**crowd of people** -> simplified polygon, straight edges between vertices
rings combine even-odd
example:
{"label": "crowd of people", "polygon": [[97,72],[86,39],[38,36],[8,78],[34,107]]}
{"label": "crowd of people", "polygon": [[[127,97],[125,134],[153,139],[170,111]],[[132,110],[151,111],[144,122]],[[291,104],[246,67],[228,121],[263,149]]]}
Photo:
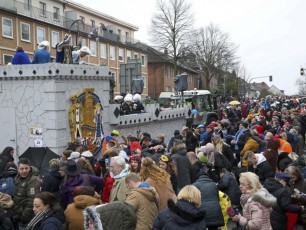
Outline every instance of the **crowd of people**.
{"label": "crowd of people", "polygon": [[271,106],[276,98],[268,98],[255,102],[247,99],[239,105],[225,104],[222,119],[193,127],[178,127],[167,144],[165,135],[161,133],[153,137],[147,132],[124,136],[122,131],[114,130],[105,139],[100,158],[95,159],[87,146],[78,140],[67,148],[58,159],[52,159],[49,163],[49,172],[45,175],[39,175],[38,171],[27,158],[20,158],[16,166],[13,159],[14,149],[7,146],[0,155],[0,229],[80,230],[85,229],[135,229],[139,230],[154,229],[204,229],[215,230],[238,229],[291,230],[298,226],[306,227],[304,207],[306,200],[306,155],[304,151],[305,144],[306,116],[305,106],[296,100],[289,106]]}

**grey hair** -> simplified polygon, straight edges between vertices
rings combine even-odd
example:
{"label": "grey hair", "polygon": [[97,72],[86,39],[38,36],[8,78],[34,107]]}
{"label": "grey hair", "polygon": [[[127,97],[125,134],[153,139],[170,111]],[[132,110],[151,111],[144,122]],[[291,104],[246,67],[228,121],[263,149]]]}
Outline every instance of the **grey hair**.
{"label": "grey hair", "polygon": [[111,157],[111,161],[114,161],[115,162],[122,167],[122,169],[126,168],[126,163],[124,158],[120,156],[113,156],[115,157]]}

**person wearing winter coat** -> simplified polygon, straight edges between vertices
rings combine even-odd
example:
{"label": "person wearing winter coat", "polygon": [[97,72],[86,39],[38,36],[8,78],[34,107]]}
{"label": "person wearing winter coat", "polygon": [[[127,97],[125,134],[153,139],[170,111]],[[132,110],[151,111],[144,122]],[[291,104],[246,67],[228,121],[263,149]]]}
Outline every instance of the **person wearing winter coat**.
{"label": "person wearing winter coat", "polygon": [[152,230],[164,230],[173,229],[177,230],[190,229],[206,230],[205,215],[205,211],[200,209],[201,203],[201,193],[194,185],[188,185],[181,189],[178,195],[178,200],[175,204],[175,202],[169,198],[167,208],[162,211],[158,216],[154,222]]}
{"label": "person wearing winter coat", "polygon": [[50,170],[49,170],[48,174],[45,175],[43,179],[41,191],[43,192],[44,191],[51,192],[57,199],[59,196],[59,191],[60,187],[63,177],[61,173],[60,172],[60,160],[58,159],[52,159],[51,161],[50,159],[49,166]]}
{"label": "person wearing winter coat", "polygon": [[248,127],[248,123],[246,122],[241,122],[239,125],[239,129],[235,135],[233,139],[232,141],[231,139],[231,144],[233,151],[236,155],[236,159],[238,160],[238,163],[240,159],[240,155],[239,155],[245,144],[247,139],[246,139],[245,135],[248,133],[249,133]]}
{"label": "person wearing winter coat", "polygon": [[[224,155],[231,164],[231,167],[234,167],[236,163],[231,147],[226,142],[225,143],[221,137],[220,133],[214,133],[212,137],[212,142],[214,145],[216,150]],[[229,170],[231,170],[230,168]]]}
{"label": "person wearing winter coat", "polygon": [[61,195],[60,200],[62,206],[65,210],[68,205],[69,204],[73,202],[73,192],[76,186],[92,186],[94,187],[96,192],[100,193],[102,189],[104,184],[102,179],[99,177],[91,175],[81,175],[81,166],[73,160],[69,160],[66,166],[63,171],[64,171],[65,175],[64,181],[61,187]]}
{"label": "person wearing winter coat", "polygon": [[14,230],[14,224],[12,221],[12,211],[13,201],[11,196],[7,194],[4,193],[0,193],[0,229],[3,230]]}
{"label": "person wearing winter coat", "polygon": [[259,147],[259,143],[253,138],[252,137],[250,132],[249,132],[245,134],[246,141],[244,146],[240,153],[240,157],[242,158],[241,163],[241,167],[248,167],[248,163],[246,159],[243,159],[245,154],[247,151],[251,151],[255,153],[257,153],[257,151]]}
{"label": "person wearing winter coat", "polygon": [[27,225],[34,215],[33,210],[33,201],[36,194],[40,192],[41,182],[38,177],[38,170],[30,165],[30,161],[26,158],[20,158],[18,164],[18,173],[15,179],[15,186],[16,190],[13,199],[14,203],[13,210],[13,218],[14,222],[18,225],[21,230]]}
{"label": "person wearing winter coat", "polygon": [[187,156],[187,152],[186,145],[182,142],[178,140],[176,140],[174,146],[171,151],[171,158],[176,165],[177,169],[178,189],[178,191],[184,187],[185,185],[189,185],[191,182],[190,173],[191,175],[191,163],[188,158]]}
{"label": "person wearing winter coat", "polygon": [[259,177],[255,174],[251,172],[244,172],[246,173],[241,173],[239,181],[240,181],[240,191],[243,193],[240,199],[243,210],[241,214],[236,215],[231,219],[236,222],[245,229],[252,230],[260,230],[258,229],[273,230],[270,222],[270,213],[272,212],[272,208],[277,204],[277,199],[272,195],[260,184]]}
{"label": "person wearing winter coat", "polygon": [[73,203],[69,204],[66,209],[65,212],[66,221],[65,224],[65,229],[68,230],[84,230],[84,217],[83,212],[86,207],[94,205],[99,205],[100,203],[99,197],[95,194],[94,188],[90,186],[79,186],[74,189],[74,199]]}
{"label": "person wearing winter coat", "polygon": [[165,170],[160,168],[154,163],[152,159],[147,157],[142,160],[142,164],[140,174],[141,180],[150,183],[155,189],[159,197],[159,212],[160,212],[165,208],[167,207],[167,203],[168,199],[173,199],[171,200],[176,201],[176,196],[174,191],[173,190],[172,185],[170,181],[170,176]]}
{"label": "person wearing winter coat", "polygon": [[275,174],[270,164],[263,155],[263,153],[255,154],[251,151],[247,151],[244,156],[244,159],[248,161],[249,165],[253,165],[254,170],[256,175],[258,175],[260,182],[263,184],[266,179],[270,177],[274,178]]}
{"label": "person wearing winter coat", "polygon": [[14,148],[9,146],[5,148],[0,155],[0,174],[5,172],[6,166],[8,162],[14,162],[13,153],[14,155]]}
{"label": "person wearing winter coat", "polygon": [[220,180],[218,184],[217,185],[219,190],[220,190],[226,194],[227,194],[231,201],[232,205],[237,207],[240,206],[240,202],[241,192],[240,192],[238,183],[234,176],[228,171],[224,168],[220,170]]}
{"label": "person wearing winter coat", "polygon": [[26,229],[29,230],[64,230],[64,225],[65,219],[64,212],[60,206],[57,202],[56,199],[52,193],[48,192],[43,192],[36,194],[33,203],[33,210],[35,215],[32,220],[28,224]]}
{"label": "person wearing winter coat", "polygon": [[287,230],[287,219],[286,212],[291,213],[300,213],[304,210],[303,206],[296,205],[292,205],[292,202],[291,195],[286,187],[287,187],[287,184],[291,178],[287,173],[279,172],[277,172],[275,178],[269,178],[265,181],[264,186],[268,191],[270,193],[277,199],[277,204],[273,209],[272,213],[271,211],[270,219],[273,230]]}
{"label": "person wearing winter coat", "polygon": [[32,64],[40,64],[49,63],[51,60],[50,54],[48,50],[48,48],[50,45],[51,44],[47,41],[43,41],[38,45],[38,49],[35,51],[34,56],[32,62]]}
{"label": "person wearing winter coat", "polygon": [[136,212],[137,220],[136,230],[152,230],[153,223],[158,214],[159,202],[159,197],[154,187],[153,187],[147,182],[141,182],[140,176],[135,173],[131,173],[125,177],[125,181],[127,185],[130,189],[130,191],[125,201],[127,203],[134,207]]}
{"label": "person wearing winter coat", "polygon": [[274,172],[276,171],[278,159],[278,150],[280,143],[279,141],[273,138],[267,140],[267,148],[263,153],[263,155],[270,164]]}
{"label": "person wearing winter coat", "polygon": [[209,178],[208,174],[206,172],[202,172],[202,174],[198,179],[193,185],[201,192],[201,205],[200,210],[202,210],[206,212],[206,218],[205,216],[206,226],[207,226],[209,230],[212,229],[216,229],[224,225],[224,221],[221,208],[219,202],[219,197],[218,188],[215,182]]}
{"label": "person wearing winter coat", "polygon": [[305,193],[306,193],[306,181],[298,167],[294,166],[289,166],[283,171],[291,176],[291,179],[289,183],[289,187],[291,188],[291,192],[292,194],[294,193],[294,189],[298,189],[300,192]]}
{"label": "person wearing winter coat", "polygon": [[31,64],[29,57],[24,51],[22,46],[17,46],[16,51],[16,52],[13,57],[12,60],[12,64],[14,65],[27,64]]}

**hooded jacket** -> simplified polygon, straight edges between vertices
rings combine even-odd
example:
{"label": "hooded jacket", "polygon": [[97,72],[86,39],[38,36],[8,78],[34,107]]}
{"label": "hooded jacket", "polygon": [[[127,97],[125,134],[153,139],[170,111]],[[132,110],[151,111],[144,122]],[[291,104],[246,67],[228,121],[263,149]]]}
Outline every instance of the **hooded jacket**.
{"label": "hooded jacket", "polygon": [[59,168],[54,169],[50,170],[48,174],[46,174],[43,180],[41,191],[47,191],[53,193],[57,198],[59,195],[59,188],[61,184],[63,178],[62,176],[59,172]]}
{"label": "hooded jacket", "polygon": [[33,201],[36,194],[40,192],[41,182],[37,176],[38,175],[38,171],[35,167],[31,167],[30,173],[29,173],[27,177],[23,178],[18,174],[15,178],[15,185],[16,191],[13,199],[14,203],[13,210],[14,215],[14,219],[23,223],[27,223],[31,220],[34,215],[33,210]]}
{"label": "hooded jacket", "polygon": [[153,230],[168,230],[173,229],[178,230],[189,229],[206,230],[205,215],[205,211],[202,211],[193,205],[188,202],[184,200],[179,200],[175,204],[173,200],[168,200],[168,208],[164,209],[158,216],[155,221],[153,226]]}
{"label": "hooded jacket", "polygon": [[180,144],[176,144],[172,149],[172,153],[171,158],[176,164],[177,168],[178,175],[177,173],[178,184],[178,188],[180,189],[187,185],[189,185],[191,182],[190,173],[191,175],[191,165],[190,161],[186,155],[187,154],[186,145],[183,143],[178,143]]}
{"label": "hooded jacket", "polygon": [[277,201],[275,197],[268,192],[265,188],[261,188],[256,192],[252,194],[243,194],[240,199],[242,207],[243,207],[243,211],[242,215],[239,220],[239,224],[249,230],[272,230],[270,222],[270,215],[272,208],[276,205]]}
{"label": "hooded jacket", "polygon": [[[259,147],[259,143],[251,137],[249,137],[240,153],[240,157],[241,155],[242,159],[246,151],[254,151],[252,152],[256,153]],[[248,164],[247,160],[244,160],[243,158],[242,163],[242,167],[247,167],[248,165]]]}
{"label": "hooded jacket", "polygon": [[277,199],[277,204],[274,208],[273,206],[273,210],[271,213],[270,218],[271,224],[273,229],[282,230],[286,230],[287,228],[287,219],[286,212],[293,213],[300,213],[302,210],[301,206],[292,205],[291,203],[291,199],[290,194],[286,188],[280,182],[273,178],[268,178],[265,182],[264,186],[268,191],[270,193]]}
{"label": "hooded jacket", "polygon": [[279,141],[273,138],[267,141],[267,148],[264,152],[263,154],[268,162],[270,163],[273,170],[276,171],[277,164],[278,160],[278,150],[280,143]]}
{"label": "hooded jacket", "polygon": [[100,204],[100,200],[96,198],[91,196],[85,195],[79,195],[75,197],[74,198],[74,202],[68,205],[68,206],[65,211],[66,221],[66,230],[74,230],[78,229],[79,230],[83,230],[84,220],[83,212],[86,207]]}
{"label": "hooded jacket", "polygon": [[266,179],[270,177],[274,178],[275,174],[275,170],[274,172],[270,164],[263,155],[262,153],[254,155],[258,157],[258,159],[256,165],[254,165],[256,176],[257,174],[262,185],[264,183]]}
{"label": "hooded jacket", "polygon": [[240,198],[241,194],[238,183],[234,176],[229,172],[225,172],[220,181],[218,184],[218,189],[219,189],[225,193],[227,194],[230,199],[232,204],[236,206],[239,206],[240,204]]}
{"label": "hooded jacket", "polygon": [[127,203],[134,207],[136,212],[137,220],[136,230],[151,230],[152,228],[153,223],[158,214],[159,197],[154,187],[139,187],[131,190],[125,201]]}

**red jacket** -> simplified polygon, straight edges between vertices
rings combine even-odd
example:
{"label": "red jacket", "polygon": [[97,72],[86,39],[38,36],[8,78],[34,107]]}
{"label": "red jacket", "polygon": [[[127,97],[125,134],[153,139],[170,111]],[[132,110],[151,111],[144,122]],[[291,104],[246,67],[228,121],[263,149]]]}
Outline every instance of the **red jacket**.
{"label": "red jacket", "polygon": [[103,191],[101,195],[101,199],[103,203],[109,203],[110,195],[114,181],[115,181],[115,179],[110,177],[110,174],[108,173],[107,177],[106,177],[104,186]]}

